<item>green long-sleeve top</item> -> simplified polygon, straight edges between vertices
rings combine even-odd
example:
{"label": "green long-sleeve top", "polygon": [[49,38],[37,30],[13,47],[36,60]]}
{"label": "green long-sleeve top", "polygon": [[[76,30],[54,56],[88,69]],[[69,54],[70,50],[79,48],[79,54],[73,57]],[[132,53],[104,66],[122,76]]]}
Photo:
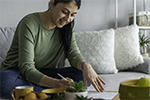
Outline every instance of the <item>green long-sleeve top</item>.
{"label": "green long-sleeve top", "polygon": [[[59,37],[59,33],[58,28],[56,28],[52,30],[48,30],[43,26],[38,13],[34,13],[26,16],[20,21],[17,27],[11,46],[7,54],[6,58],[2,63],[1,68],[2,70],[7,69],[18,69],[20,74],[26,79],[31,82],[38,84],[40,80],[43,76],[44,74],[37,70],[40,69],[48,69],[55,68],[57,65],[64,51],[64,47],[63,46],[60,42]],[[78,47],[75,40],[74,33],[72,36],[71,47],[71,49],[68,58],[70,63],[72,67],[77,67],[77,63],[81,60],[83,60],[83,58],[81,55]]]}

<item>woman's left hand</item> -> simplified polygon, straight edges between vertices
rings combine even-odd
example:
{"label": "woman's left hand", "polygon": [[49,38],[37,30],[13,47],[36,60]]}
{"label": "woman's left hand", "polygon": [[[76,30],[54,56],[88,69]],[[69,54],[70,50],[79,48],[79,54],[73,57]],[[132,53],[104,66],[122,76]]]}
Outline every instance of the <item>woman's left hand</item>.
{"label": "woman's left hand", "polygon": [[103,84],[105,84],[105,82],[99,77],[90,64],[86,63],[84,63],[83,66],[83,73],[84,83],[88,84],[87,83],[88,80],[92,85],[93,85],[95,89],[99,92],[101,91],[101,93],[104,89]]}

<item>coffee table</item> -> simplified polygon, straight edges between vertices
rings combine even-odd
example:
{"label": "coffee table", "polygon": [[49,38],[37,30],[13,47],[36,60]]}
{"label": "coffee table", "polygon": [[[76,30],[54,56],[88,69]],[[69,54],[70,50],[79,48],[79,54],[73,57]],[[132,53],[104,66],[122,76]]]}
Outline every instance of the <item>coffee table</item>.
{"label": "coffee table", "polygon": [[[118,93],[113,99],[110,100],[120,100]],[[92,99],[95,100],[106,100],[104,99]],[[108,100],[108,99],[107,98],[107,100]]]}
{"label": "coffee table", "polygon": [[[120,100],[119,97],[118,93],[112,100]],[[105,100],[103,99],[93,99],[96,100]],[[6,100],[8,99],[4,99],[0,98],[0,100]]]}
{"label": "coffee table", "polygon": [[[100,99],[96,99],[97,97],[97,94],[94,93],[98,93],[95,91],[90,91],[93,95],[92,94],[93,100],[121,100],[120,99],[118,93],[116,93],[116,95],[111,99]],[[103,94],[99,95],[99,93],[98,95],[101,97],[101,95],[104,95],[104,98],[106,97],[107,98],[107,96],[108,95],[108,98],[110,97],[111,98],[112,95],[111,92],[114,93],[114,91],[105,91],[105,93]],[[95,96],[96,98],[94,98]],[[116,91],[115,90],[115,92],[116,92]],[[107,94],[106,93],[107,93],[109,93]],[[91,95],[90,94],[90,96],[91,96]],[[102,97],[103,98],[103,96]]]}
{"label": "coffee table", "polygon": [[118,93],[112,100],[120,100]]}

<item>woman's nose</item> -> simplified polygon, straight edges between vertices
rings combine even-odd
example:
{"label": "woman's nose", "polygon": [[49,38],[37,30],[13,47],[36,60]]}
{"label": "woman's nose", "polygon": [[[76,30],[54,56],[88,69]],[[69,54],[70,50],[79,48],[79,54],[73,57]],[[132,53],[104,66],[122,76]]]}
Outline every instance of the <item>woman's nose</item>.
{"label": "woman's nose", "polygon": [[66,20],[68,23],[72,21],[72,17],[71,16],[67,16],[66,19]]}

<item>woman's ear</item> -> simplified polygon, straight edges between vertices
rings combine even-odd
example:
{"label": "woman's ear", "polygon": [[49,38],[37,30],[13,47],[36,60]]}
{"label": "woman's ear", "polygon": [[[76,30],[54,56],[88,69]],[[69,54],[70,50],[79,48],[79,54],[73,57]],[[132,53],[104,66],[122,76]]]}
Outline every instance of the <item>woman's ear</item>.
{"label": "woman's ear", "polygon": [[50,9],[53,9],[55,1],[56,0],[51,0],[50,3]]}

